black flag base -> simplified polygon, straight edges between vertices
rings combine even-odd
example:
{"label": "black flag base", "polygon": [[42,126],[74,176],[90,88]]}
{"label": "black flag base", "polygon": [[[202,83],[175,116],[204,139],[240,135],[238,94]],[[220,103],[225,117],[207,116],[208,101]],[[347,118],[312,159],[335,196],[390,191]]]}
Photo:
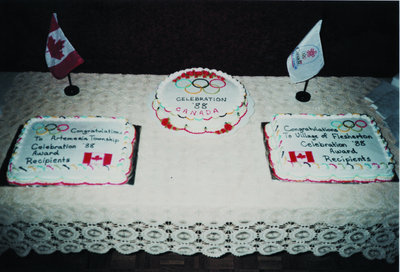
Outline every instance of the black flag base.
{"label": "black flag base", "polygon": [[301,102],[307,102],[311,99],[311,95],[307,92],[306,91],[308,84],[309,80],[308,79],[305,83],[305,85],[303,91],[300,91],[296,93],[296,99]]}
{"label": "black flag base", "polygon": [[305,91],[300,91],[296,93],[296,99],[301,102],[307,102],[311,99],[311,95],[307,92]]}
{"label": "black flag base", "polygon": [[65,94],[68,96],[73,96],[78,94],[79,92],[79,87],[74,85],[71,85],[67,86],[64,90]]}
{"label": "black flag base", "polygon": [[64,91],[67,96],[73,96],[78,94],[79,92],[79,87],[74,85],[72,85],[71,77],[69,73],[68,76],[69,86],[67,86],[64,90]]}

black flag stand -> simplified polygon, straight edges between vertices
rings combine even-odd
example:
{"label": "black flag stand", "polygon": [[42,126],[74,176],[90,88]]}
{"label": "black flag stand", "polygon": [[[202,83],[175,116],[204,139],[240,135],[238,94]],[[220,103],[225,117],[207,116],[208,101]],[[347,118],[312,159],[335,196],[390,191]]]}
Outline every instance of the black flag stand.
{"label": "black flag stand", "polygon": [[311,99],[311,95],[307,92],[306,91],[308,84],[309,80],[306,80],[305,85],[303,91],[300,91],[296,93],[296,99],[299,101],[303,102],[307,102]]}
{"label": "black flag stand", "polygon": [[72,85],[71,81],[71,77],[69,72],[68,75],[69,86],[67,86],[64,90],[64,91],[67,96],[73,96],[78,94],[79,92],[79,87],[74,85]]}

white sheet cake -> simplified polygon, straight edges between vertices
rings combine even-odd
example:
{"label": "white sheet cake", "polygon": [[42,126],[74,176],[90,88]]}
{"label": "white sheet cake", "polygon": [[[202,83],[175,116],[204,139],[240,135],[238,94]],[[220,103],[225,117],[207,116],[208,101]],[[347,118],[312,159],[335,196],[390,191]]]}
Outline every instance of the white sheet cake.
{"label": "white sheet cake", "polygon": [[265,134],[269,150],[269,157],[271,169],[278,179],[292,181],[302,181],[344,183],[391,181],[394,176],[394,160],[385,140],[382,136],[376,122],[367,115],[354,114],[336,115],[286,114],[277,114],[273,116],[272,121],[265,126]]}
{"label": "white sheet cake", "polygon": [[7,177],[10,184],[21,185],[88,185],[123,184],[127,182],[132,171],[132,164],[133,148],[136,137],[136,128],[123,118],[89,117],[82,116],[68,117],[58,117],[40,116],[29,120],[24,126],[18,139],[8,166]]}

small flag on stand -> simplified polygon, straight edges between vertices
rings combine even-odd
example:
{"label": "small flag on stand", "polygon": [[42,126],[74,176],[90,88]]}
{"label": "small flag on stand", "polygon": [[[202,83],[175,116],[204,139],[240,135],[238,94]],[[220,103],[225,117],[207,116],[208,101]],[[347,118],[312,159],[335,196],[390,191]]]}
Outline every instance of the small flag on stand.
{"label": "small flag on stand", "polygon": [[[298,93],[295,97],[304,102],[310,100],[310,95],[306,91],[307,84],[309,79],[318,74],[324,65],[324,60],[321,42],[320,37],[320,32],[322,23],[322,19],[316,23],[316,24],[304,38],[289,56],[287,60],[287,67],[290,79],[294,84],[299,82],[306,81],[305,87],[303,91]],[[302,96],[304,97],[299,99],[298,96]]]}
{"label": "small flag on stand", "polygon": [[48,67],[50,71],[56,79],[64,79],[68,74],[69,84],[71,85],[66,88],[73,86],[75,91],[79,92],[79,88],[72,85],[69,73],[78,66],[84,62],[84,61],[77,52],[65,36],[61,28],[59,27],[56,13],[53,13],[52,15],[49,32],[46,45],[45,57]]}

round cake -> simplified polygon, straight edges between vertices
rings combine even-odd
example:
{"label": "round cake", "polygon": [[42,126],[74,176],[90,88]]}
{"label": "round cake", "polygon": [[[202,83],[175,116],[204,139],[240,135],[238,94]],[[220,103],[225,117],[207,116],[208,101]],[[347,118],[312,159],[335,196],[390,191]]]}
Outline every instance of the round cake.
{"label": "round cake", "polygon": [[238,126],[242,119],[248,112],[248,94],[244,87],[240,82],[228,75],[220,71],[203,68],[192,68],[173,73],[162,82],[156,92],[155,97],[152,103],[152,107],[162,126],[172,130],[182,130],[194,134],[222,134],[230,132]]}

